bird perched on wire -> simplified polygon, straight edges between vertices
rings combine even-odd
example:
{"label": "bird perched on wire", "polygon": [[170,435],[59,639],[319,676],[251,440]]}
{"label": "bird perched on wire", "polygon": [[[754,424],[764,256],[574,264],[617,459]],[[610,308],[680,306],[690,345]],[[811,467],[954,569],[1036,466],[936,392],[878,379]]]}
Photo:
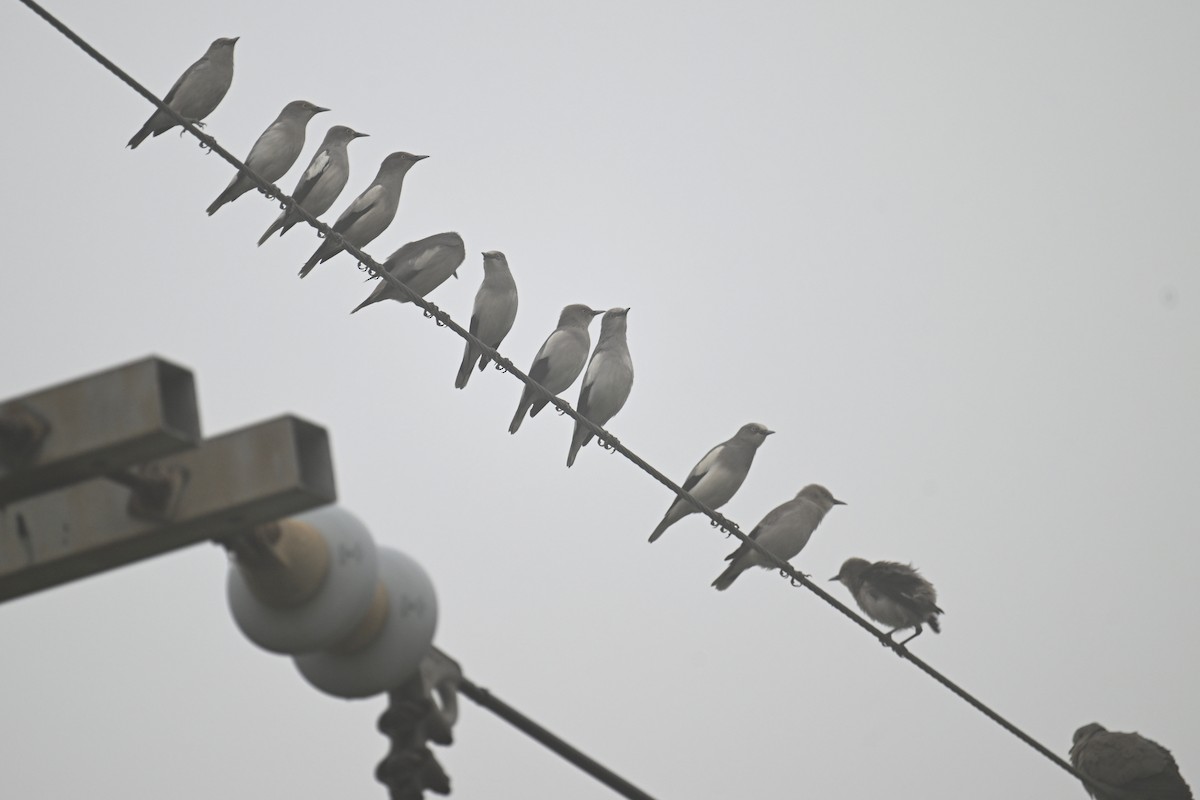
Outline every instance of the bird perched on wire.
{"label": "bird perched on wire", "polygon": [[[748,537],[782,560],[790,561],[805,547],[814,531],[834,505],[846,505],[843,501],[836,499],[827,488],[818,484],[810,484],[802,489],[795,497],[770,511],[751,532]],[[741,573],[753,566],[771,569],[775,565],[745,542],[725,559],[732,562],[711,584],[722,591],[728,588]]]}
{"label": "bird perched on wire", "polygon": [[1110,732],[1095,722],[1079,728],[1075,733],[1069,759],[1077,771],[1094,781],[1095,785],[1084,784],[1090,796],[1098,800],[1193,800],[1193,794],[1183,778],[1173,757],[1167,749],[1136,733]]}
{"label": "bird perched on wire", "polygon": [[[245,161],[247,167],[267,182],[273,183],[284,175],[295,162],[303,148],[306,136],[306,126],[314,115],[330,110],[303,100],[288,102],[275,120],[257,139]],[[232,202],[255,186],[250,176],[240,171],[206,210],[210,216],[224,204]]]}
{"label": "bird perched on wire", "polygon": [[896,645],[901,646],[922,634],[922,624],[928,624],[935,633],[940,633],[938,615],[945,613],[936,605],[937,597],[935,587],[910,565],[887,561],[872,562],[859,558],[850,558],[844,562],[838,574],[829,580],[841,582],[850,590],[858,605],[869,618],[892,628],[886,635],[889,641],[898,630],[915,628],[913,634]]}
{"label": "bird perched on wire", "polygon": [[[352,246],[361,248],[372,241],[390,225],[396,214],[405,176],[413,165],[428,156],[410,154],[406,152],[395,152],[385,157],[372,184],[344,210],[331,228]],[[316,266],[328,260],[342,251],[345,247],[333,237],[327,237],[298,273],[302,279]]]}
{"label": "bird perched on wire", "polygon": [[[749,423],[742,426],[733,437],[711,449],[691,471],[681,487],[690,493],[695,499],[714,510],[726,504],[738,490],[746,478],[758,448],[773,431],[758,423]],[[687,515],[698,512],[697,508],[682,498],[676,498],[648,539],[653,543],[671,526]]]}
{"label": "bird perched on wire", "polygon": [[[349,173],[347,146],[353,139],[369,136],[345,126],[338,125],[330,128],[299,180],[291,195],[292,199],[313,217],[318,217],[330,208],[342,191],[348,179]],[[302,219],[294,208],[290,207],[281,213],[257,242],[260,247],[277,229],[281,236]]]}
{"label": "bird perched on wire", "polygon": [[[518,306],[517,289],[504,253],[497,251],[485,251],[483,255],[484,276],[483,281],[475,297],[469,332],[493,349],[498,348],[513,326]],[[476,361],[480,371],[486,368],[490,358],[469,341],[464,348],[463,359],[455,380],[455,388],[465,388]]]}
{"label": "bird perched on wire", "polygon": [[[579,304],[565,306],[560,315],[558,325],[541,346],[527,374],[553,395],[557,395],[571,386],[582,371],[587,360],[590,343],[589,324],[594,317],[604,312]],[[535,417],[549,402],[531,387],[526,385],[509,428],[509,433],[516,433],[528,411],[528,417]]]}
{"label": "bird perched on wire", "polygon": [[[234,47],[239,37],[219,38],[212,42],[203,56],[189,67],[174,84],[163,99],[166,105],[189,123],[197,124],[215,110],[230,88],[233,76],[233,57]],[[165,111],[157,108],[147,121],[126,146],[133,150],[150,135],[157,136],[179,124]]]}
{"label": "bird perched on wire", "polygon": [[[465,247],[461,236],[453,231],[433,235],[404,245],[388,257],[381,265],[385,270],[419,296],[423,297],[446,281],[452,275],[457,278],[456,270],[463,263],[465,256]],[[389,281],[381,278],[371,295],[350,313],[354,313],[366,306],[389,299],[405,304],[410,300]]]}
{"label": "bird perched on wire", "polygon": [[[603,426],[622,409],[630,393],[633,380],[633,367],[627,343],[627,316],[629,308],[613,308],[603,314],[600,335],[585,373],[577,408],[580,414],[598,426]],[[593,431],[576,420],[566,465],[572,467],[580,448],[588,443],[594,436]]]}

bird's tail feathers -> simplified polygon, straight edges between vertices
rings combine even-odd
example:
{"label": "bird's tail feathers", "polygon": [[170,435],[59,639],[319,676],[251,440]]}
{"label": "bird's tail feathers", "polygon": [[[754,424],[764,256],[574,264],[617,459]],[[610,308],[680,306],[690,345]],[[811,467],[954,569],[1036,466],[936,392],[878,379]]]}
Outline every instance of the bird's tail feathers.
{"label": "bird's tail feathers", "polygon": [[474,365],[476,356],[470,343],[465,344],[464,356],[457,374],[455,382],[455,387],[461,389],[467,385]]}
{"label": "bird's tail feathers", "polygon": [[735,561],[728,566],[711,584],[719,591],[725,591],[745,569],[739,563]]}
{"label": "bird's tail feathers", "polygon": [[540,397],[533,401],[530,407],[529,414],[530,417],[536,417],[539,412],[546,406],[548,402],[546,399]]}
{"label": "bird's tail feathers", "polygon": [[279,229],[283,226],[283,221],[285,217],[285,213],[281,213],[272,223],[256,244],[260,246]]}
{"label": "bird's tail feathers", "polygon": [[670,526],[671,522],[668,515],[663,518],[651,534],[648,540],[651,544],[652,543],[662,536],[666,529]]}
{"label": "bird's tail feathers", "polygon": [[573,433],[572,440],[566,464],[568,468],[572,466],[581,447],[585,445],[592,438],[592,433],[581,425],[577,423]]}
{"label": "bird's tail feathers", "polygon": [[[510,424],[509,430],[510,434],[515,434],[520,427],[527,412],[530,408],[527,395],[523,395],[516,412]],[[533,416],[532,412],[529,416]]]}
{"label": "bird's tail feathers", "polygon": [[[299,277],[303,278],[313,270],[321,260],[321,252],[319,249],[303,266],[299,272]],[[361,304],[355,311],[359,310],[362,306]]]}
{"label": "bird's tail feathers", "polygon": [[130,140],[127,144],[128,149],[136,149],[150,134],[152,130],[150,122],[147,122]]}
{"label": "bird's tail feathers", "polygon": [[663,518],[650,536],[649,541],[654,542],[671,526],[678,522],[694,510],[689,505],[684,503],[677,498],[675,502],[669,507]]}
{"label": "bird's tail feathers", "polygon": [[238,198],[244,193],[245,189],[241,188],[240,183],[242,177],[239,173],[231,182],[211,204],[206,210],[208,215],[212,215],[222,206]]}

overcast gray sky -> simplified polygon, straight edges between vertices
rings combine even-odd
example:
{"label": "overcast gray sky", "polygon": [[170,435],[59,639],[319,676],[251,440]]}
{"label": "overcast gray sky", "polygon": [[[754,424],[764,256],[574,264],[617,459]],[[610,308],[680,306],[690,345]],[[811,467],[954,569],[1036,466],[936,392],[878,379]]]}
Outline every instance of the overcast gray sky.
{"label": "overcast gray sky", "polygon": [[[567,302],[627,307],[636,382],[612,432],[679,481],[706,450],[752,420],[776,429],[726,513],[747,529],[805,484],[821,481],[841,499],[796,564],[822,579],[848,556],[913,561],[939,588],[944,633],[918,638],[913,650],[1064,756],[1079,724],[1140,731],[1171,748],[1193,787],[1200,783],[1195,501],[1200,470],[1200,104],[1200,7],[1190,2],[937,3],[453,2],[52,2],[49,9],[160,95],[216,36],[238,36],[235,83],[207,130],[240,156],[288,100],[305,99],[334,110],[314,119],[305,153],[281,184],[289,190],[328,125],[344,123],[372,135],[351,145],[351,180],[331,219],[365,186],[388,151],[430,154],[410,172],[396,223],[367,249],[381,258],[408,240],[456,229],[468,243],[465,267],[431,298],[465,324],[487,249],[507,252],[521,295],[520,315],[503,351],[525,366]],[[278,208],[252,193],[208,219],[202,211],[231,178],[229,165],[172,133],[123,150],[152,108],[17,2],[0,4],[3,209],[8,231],[0,316],[4,398],[153,353],[194,369],[207,435],[291,411],[330,429],[341,504],[430,572],[442,612],[436,640],[472,677],[657,797],[1084,798],[1079,784],[820,603],[772,573],[753,571],[721,595],[709,587],[732,545],[695,516],[645,543],[672,497],[626,461],[589,446],[568,471],[569,420],[548,413],[507,434],[520,384],[492,370],[453,390],[462,343],[411,308],[388,303],[347,315],[371,290],[345,255],[296,280],[317,239],[308,228],[254,247]],[[256,649],[236,631],[224,603],[225,554],[207,544],[0,606],[0,791],[7,797],[385,797],[372,774],[387,745],[374,726],[383,700],[340,702],[307,686],[288,660]],[[468,702],[451,748],[437,751],[459,798],[608,798],[612,793]]]}

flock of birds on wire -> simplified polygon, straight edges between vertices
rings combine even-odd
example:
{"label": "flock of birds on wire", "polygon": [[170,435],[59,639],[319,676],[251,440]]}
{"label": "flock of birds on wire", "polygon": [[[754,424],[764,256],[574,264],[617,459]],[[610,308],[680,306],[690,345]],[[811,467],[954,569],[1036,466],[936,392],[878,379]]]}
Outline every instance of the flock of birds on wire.
{"label": "flock of birds on wire", "polygon": [[[540,348],[527,374],[554,396],[570,388],[586,366],[577,411],[601,427],[623,408],[632,387],[633,369],[626,338],[628,307],[599,311],[577,303],[563,308],[557,326]],[[1109,732],[1094,722],[1076,731],[1070,753],[1072,765],[1096,784],[1084,787],[1098,800],[1192,800],[1192,794],[1169,751],[1138,734]],[[888,643],[897,631],[914,629],[896,648],[921,634],[923,624],[939,632],[937,596],[933,585],[908,564],[849,558],[833,578],[846,586],[865,615],[889,627]],[[347,242],[361,249],[381,234],[395,218],[406,173],[425,156],[396,151],[385,158],[371,184],[341,213],[331,228]],[[757,449],[773,431],[752,422],[706,453],[689,474],[681,487],[710,508],[718,509],[730,500],[746,479]],[[811,484],[763,518],[748,536],[785,562],[797,556],[829,510],[844,503],[822,485]],[[181,75],[164,99],[165,104],[188,122],[197,124],[216,109],[232,84],[235,37],[215,39],[204,55]],[[458,233],[441,233],[404,245],[384,261],[382,267],[421,298],[452,277],[465,258],[465,247]],[[330,128],[291,195],[314,218],[330,210],[349,178],[348,144],[365,134],[339,124]],[[257,138],[244,163],[270,184],[283,177],[301,155],[308,121],[326,109],[302,100],[287,103],[276,120]],[[518,291],[503,252],[484,252],[484,278],[474,302],[469,332],[495,350],[515,323]],[[750,566],[772,568],[775,564],[745,542],[725,559],[731,562],[712,584],[724,591]],[[549,401],[526,385],[508,430],[515,434],[526,416],[535,417]],[[176,119],[157,109],[127,144],[131,148],[178,125]],[[489,357],[468,341],[454,384],[464,389],[474,368],[486,369]],[[256,186],[250,178],[240,172],[206,210],[210,215]],[[672,504],[648,540],[654,543],[667,528],[699,509],[680,496]],[[343,243],[327,237],[301,268],[300,278],[344,249]],[[289,207],[274,220],[257,243],[261,245],[278,230],[280,237],[303,218]],[[352,313],[387,298],[407,303],[407,298],[384,280]],[[576,421],[567,460],[568,468],[594,433]],[[591,320],[603,313],[599,340],[588,362]]]}

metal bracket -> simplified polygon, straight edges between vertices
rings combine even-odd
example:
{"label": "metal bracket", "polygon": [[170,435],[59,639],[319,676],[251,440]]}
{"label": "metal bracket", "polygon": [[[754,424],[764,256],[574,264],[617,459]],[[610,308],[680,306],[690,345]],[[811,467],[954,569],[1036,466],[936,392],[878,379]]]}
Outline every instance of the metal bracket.
{"label": "metal bracket", "polygon": [[0,459],[11,468],[15,468],[28,462],[37,452],[50,430],[50,425],[45,419],[26,404],[18,401],[7,404],[0,408]]}
{"label": "metal bracket", "polygon": [[127,506],[127,512],[131,517],[157,521],[167,521],[173,516],[189,477],[187,469],[181,465],[171,464],[151,463],[132,467],[108,474],[107,478],[130,489],[131,493]]}

